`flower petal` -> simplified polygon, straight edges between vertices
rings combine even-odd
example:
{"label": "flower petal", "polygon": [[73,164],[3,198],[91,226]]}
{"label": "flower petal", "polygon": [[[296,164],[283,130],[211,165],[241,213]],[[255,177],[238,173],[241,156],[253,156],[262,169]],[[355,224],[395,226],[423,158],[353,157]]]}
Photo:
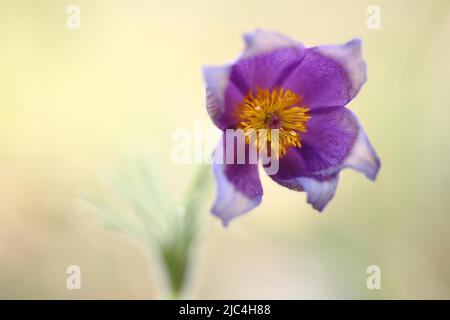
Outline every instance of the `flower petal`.
{"label": "flower petal", "polygon": [[357,138],[349,154],[343,162],[342,164],[328,169],[321,172],[321,174],[327,175],[332,174],[338,172],[344,168],[352,168],[362,173],[371,180],[375,180],[381,165],[380,161],[363,128],[354,114],[352,113],[355,120],[358,124],[358,133]]}
{"label": "flower petal", "polygon": [[225,226],[234,218],[247,212],[259,205],[261,203],[263,192],[259,176],[257,164],[251,164],[247,162],[244,164],[226,164],[225,158],[227,150],[223,137],[215,151],[213,167],[217,185],[217,194],[215,202],[212,209],[212,213],[220,218]]}
{"label": "flower petal", "polygon": [[300,43],[296,46],[281,48],[238,60],[232,67],[230,75],[230,81],[234,83],[241,91],[243,95],[247,94],[250,90],[255,90],[258,86],[270,90],[279,85],[298,67],[303,59],[305,50]]}
{"label": "flower petal", "polygon": [[205,66],[203,69],[203,75],[206,86],[206,108],[209,115],[214,124],[220,129],[224,129],[233,124],[234,122],[232,116],[225,108],[225,91],[229,85],[229,76],[231,68],[228,64],[221,66]]}
{"label": "flower petal", "polygon": [[351,86],[349,91],[350,99],[354,98],[358,93],[360,89],[367,79],[367,66],[362,56],[361,39],[354,39],[343,45],[335,45],[321,46],[317,47],[318,52],[327,57],[339,63],[345,70],[347,75],[351,82]]}
{"label": "flower petal", "polygon": [[356,39],[342,45],[320,46],[306,49],[305,56],[301,63],[280,86],[292,90],[304,98],[303,102],[312,108],[338,106],[344,106],[354,98],[366,79],[366,65],[362,57],[361,46],[361,41]]}
{"label": "flower petal", "polygon": [[333,197],[335,193],[338,181],[338,174],[327,177],[313,176],[303,176],[295,178],[289,179],[283,179],[278,175],[274,175],[270,176],[274,181],[283,186],[293,190],[300,191],[305,191],[307,194],[307,202],[312,205],[312,207],[320,212],[325,208],[328,203]]}
{"label": "flower petal", "polygon": [[[305,191],[307,194],[307,200],[317,211],[322,211],[334,195],[337,186],[338,178],[338,173],[328,176],[324,176],[319,173],[311,173],[307,171],[307,164],[304,157],[297,148],[289,148],[285,156],[279,159],[279,171],[275,174],[269,175],[275,182],[283,186],[296,191]],[[267,166],[265,166],[266,172],[267,172]]]}
{"label": "flower petal", "polygon": [[368,179],[375,180],[381,165],[379,158],[367,137],[361,125],[360,128],[357,140],[348,158],[344,162],[342,168],[346,167],[350,167],[365,174]]}
{"label": "flower petal", "polygon": [[274,51],[281,48],[294,47],[303,47],[302,44],[282,34],[276,32],[272,32],[260,29],[258,29],[253,32],[244,34],[244,40],[246,47],[242,54],[240,58],[246,58],[257,55]]}
{"label": "flower petal", "polygon": [[301,177],[297,179],[299,183],[307,194],[307,202],[313,206],[313,208],[321,212],[333,197],[335,193],[338,181],[338,175],[334,175],[326,179],[320,180],[314,178],[306,177]]}
{"label": "flower petal", "polygon": [[308,173],[315,173],[326,169],[340,165],[348,156],[356,140],[358,131],[358,124],[351,111],[344,107],[333,107],[331,108],[322,108],[316,109],[311,112],[311,118],[307,124],[307,132],[302,135],[302,146],[298,151],[303,157],[305,164],[305,168]]}

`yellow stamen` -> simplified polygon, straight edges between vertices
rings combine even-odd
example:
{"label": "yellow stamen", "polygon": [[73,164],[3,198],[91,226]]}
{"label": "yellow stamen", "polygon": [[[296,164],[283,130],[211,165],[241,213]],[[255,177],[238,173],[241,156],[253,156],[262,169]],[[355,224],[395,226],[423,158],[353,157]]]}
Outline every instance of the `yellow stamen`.
{"label": "yellow stamen", "polygon": [[[303,98],[291,91],[280,88],[275,88],[270,91],[267,89],[262,89],[258,87],[255,94],[251,91],[245,96],[242,102],[238,106],[235,115],[239,121],[238,129],[242,129],[245,134],[247,143],[254,142],[258,150],[264,149],[268,155],[269,150],[274,150],[276,156],[283,157],[286,153],[287,148],[292,147],[301,147],[301,137],[300,133],[307,131],[306,124],[312,117],[307,113],[311,109],[301,104]],[[254,140],[250,140],[250,136],[256,132],[258,137]],[[261,130],[267,130],[267,133],[261,134]],[[273,134],[275,131],[270,130],[277,129],[278,134]]]}

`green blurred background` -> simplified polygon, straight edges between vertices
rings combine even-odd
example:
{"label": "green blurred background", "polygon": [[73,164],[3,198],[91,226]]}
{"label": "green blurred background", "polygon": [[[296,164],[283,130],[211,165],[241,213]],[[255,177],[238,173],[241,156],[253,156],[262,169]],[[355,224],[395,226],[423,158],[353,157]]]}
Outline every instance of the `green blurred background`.
{"label": "green blurred background", "polygon": [[[448,189],[450,181],[450,99],[448,77],[450,70],[450,6],[448,1],[350,1],[256,0],[248,1],[140,1],[136,0],[10,1],[0,0],[0,298],[62,299],[97,298],[151,299],[160,297],[160,278],[157,261],[140,246],[123,236],[101,228],[79,203],[80,193],[95,187],[105,171],[114,167],[114,158],[137,152],[153,154],[162,165],[174,197],[195,169],[195,165],[176,165],[171,162],[172,132],[180,128],[192,129],[195,122],[199,120],[206,129],[214,128],[205,112],[201,65],[224,63],[234,58],[242,48],[241,34],[259,27],[285,33],[309,46],[328,43],[339,43],[361,36],[368,69],[368,81],[350,107],[357,113],[382,161],[382,168],[377,181],[372,183],[356,172],[344,171],[335,197],[323,214],[317,214],[306,203],[305,194],[283,189],[264,176],[265,197],[261,206],[226,229],[207,212],[214,195],[213,189],[204,210],[204,229],[192,271],[191,297],[211,299],[395,298],[450,298],[450,195]],[[366,267],[373,264],[380,265],[382,272],[382,289],[370,291],[366,287]],[[66,289],[66,266],[78,264],[82,271],[82,290]],[[66,7],[75,3],[81,7],[81,30],[68,31]],[[367,7],[372,4],[381,7],[381,30],[371,30],[366,27]]]}

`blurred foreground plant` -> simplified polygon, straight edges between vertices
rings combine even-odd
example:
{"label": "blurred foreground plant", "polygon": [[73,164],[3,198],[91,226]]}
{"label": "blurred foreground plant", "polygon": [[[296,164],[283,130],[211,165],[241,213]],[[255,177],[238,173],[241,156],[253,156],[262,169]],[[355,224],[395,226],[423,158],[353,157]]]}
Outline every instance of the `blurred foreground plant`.
{"label": "blurred foreground plant", "polygon": [[131,165],[121,166],[111,181],[107,185],[107,190],[103,190],[95,195],[90,195],[84,198],[95,208],[95,213],[104,227],[114,230],[132,237],[140,241],[159,257],[162,269],[165,274],[171,298],[176,299],[182,296],[189,272],[189,267],[194,247],[200,231],[200,212],[210,189],[210,168],[207,164],[198,168],[182,198],[177,201],[175,192],[169,192],[164,186],[166,180],[153,168],[146,161],[134,160]]}

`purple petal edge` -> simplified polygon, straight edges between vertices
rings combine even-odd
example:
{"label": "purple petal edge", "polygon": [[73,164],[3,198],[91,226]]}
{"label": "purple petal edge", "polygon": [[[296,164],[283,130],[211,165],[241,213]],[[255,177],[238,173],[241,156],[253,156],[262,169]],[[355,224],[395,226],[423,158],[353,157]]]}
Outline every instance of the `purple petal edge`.
{"label": "purple petal edge", "polygon": [[213,170],[217,186],[217,195],[212,210],[213,214],[221,219],[224,226],[228,226],[229,222],[236,217],[244,214],[256,207],[261,203],[263,192],[261,183],[259,177],[258,168],[258,164],[224,164],[224,146],[222,139],[216,149],[214,157]]}
{"label": "purple petal edge", "polygon": [[369,179],[373,181],[376,180],[379,170],[381,166],[381,162],[375,150],[369,140],[362,126],[354,114],[353,115],[358,124],[358,134],[355,142],[349,154],[340,165],[320,172],[320,174],[325,175],[333,174],[345,168],[351,168],[364,174]]}
{"label": "purple petal edge", "polygon": [[363,58],[362,51],[362,42],[360,38],[355,38],[342,45],[328,45],[316,47],[317,52],[335,61],[341,65],[346,72],[351,84],[349,91],[350,100],[354,98],[358,93],[362,86],[367,81],[367,66]]}

